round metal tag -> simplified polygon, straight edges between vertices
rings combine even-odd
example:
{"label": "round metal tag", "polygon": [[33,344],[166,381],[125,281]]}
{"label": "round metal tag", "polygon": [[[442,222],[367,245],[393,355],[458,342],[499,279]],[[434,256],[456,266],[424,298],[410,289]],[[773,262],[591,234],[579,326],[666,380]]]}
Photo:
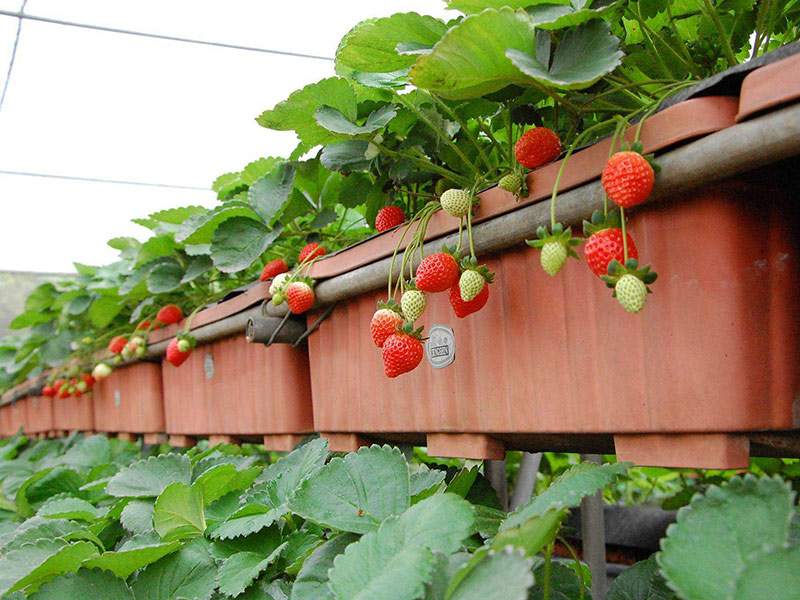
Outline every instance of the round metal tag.
{"label": "round metal tag", "polygon": [[453,330],[449,326],[441,324],[434,324],[429,330],[429,336],[425,346],[427,358],[433,367],[439,369],[444,368],[452,364],[455,358],[455,338]]}

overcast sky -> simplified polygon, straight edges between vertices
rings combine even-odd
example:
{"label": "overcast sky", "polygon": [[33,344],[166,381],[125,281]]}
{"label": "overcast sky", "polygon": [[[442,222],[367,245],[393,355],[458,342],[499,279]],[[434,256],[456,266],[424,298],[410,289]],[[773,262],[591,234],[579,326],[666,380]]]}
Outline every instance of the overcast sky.
{"label": "overcast sky", "polygon": [[[331,62],[212,47],[87,30],[25,20],[23,24],[15,65],[0,119],[0,170],[162,183],[208,188],[218,174],[241,169],[248,162],[262,156],[287,155],[297,143],[293,133],[268,131],[255,123],[254,118],[304,85],[334,74]],[[195,0],[28,0],[26,13],[84,23],[332,57],[341,37],[360,19],[411,11],[449,18],[440,0],[357,1]],[[211,206],[217,201],[211,191],[170,189],[44,179],[0,174],[0,270],[72,271],[72,261],[98,265],[116,259],[116,252],[106,246],[107,239],[125,234],[144,239],[148,231],[128,221],[161,209],[192,204]],[[0,90],[4,82],[18,20],[0,15]],[[0,0],[0,10],[18,10],[22,0]]]}

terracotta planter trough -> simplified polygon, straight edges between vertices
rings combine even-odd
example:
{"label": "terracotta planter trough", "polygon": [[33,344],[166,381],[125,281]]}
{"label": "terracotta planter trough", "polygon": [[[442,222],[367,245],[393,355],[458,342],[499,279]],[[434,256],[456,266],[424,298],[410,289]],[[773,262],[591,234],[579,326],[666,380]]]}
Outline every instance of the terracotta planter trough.
{"label": "terracotta planter trough", "polygon": [[24,412],[24,423],[23,430],[26,435],[50,435],[55,431],[53,415],[53,398],[41,396],[29,396],[18,402]]}
{"label": "terracotta planter trough", "polygon": [[[341,300],[332,314],[309,338],[315,427],[330,439],[334,450],[350,450],[376,439],[427,445],[431,455],[501,459],[507,449],[611,452],[639,464],[681,467],[735,468],[748,466],[751,435],[757,434],[762,445],[775,432],[790,433],[797,430],[800,345],[800,236],[796,228],[797,212],[790,182],[782,176],[799,168],[798,160],[673,194],[665,191],[703,180],[702,173],[691,173],[693,149],[678,150],[671,164],[687,163],[686,182],[675,171],[655,197],[632,215],[630,226],[641,256],[661,274],[645,309],[640,315],[627,315],[583,262],[571,260],[554,279],[541,270],[538,253],[518,243],[480,257],[497,276],[485,309],[462,320],[455,318],[445,294],[428,295],[428,307],[417,325],[444,324],[454,329],[455,363],[437,370],[425,361],[413,373],[391,380],[384,377],[380,351],[372,343],[368,325],[378,300],[385,299],[384,289]],[[519,211],[518,229],[536,206],[527,209],[499,189],[484,192],[477,220],[485,220],[487,235],[502,229],[482,214],[488,208],[495,214]],[[661,116],[692,103],[698,117],[687,122],[708,122],[703,116],[716,112],[718,130],[734,124],[736,99],[701,98],[668,108]],[[564,179],[579,182],[598,178],[608,147],[601,152],[591,147],[572,157]],[[326,258],[315,264],[323,273],[362,269],[369,264],[365,244],[335,255],[336,266],[325,269]],[[587,195],[596,203],[601,197],[594,186],[562,197],[561,218],[573,223],[591,213],[580,214],[576,204]],[[657,133],[644,126],[645,151],[668,147],[658,140],[693,137],[670,135],[671,121],[663,120]],[[382,259],[396,232],[374,238],[375,260]],[[556,163],[531,174],[534,193],[558,167]],[[732,167],[705,176],[707,182],[746,168]],[[785,452],[798,453],[800,444],[789,443]],[[797,154],[795,150],[780,149],[774,156]],[[320,282],[318,296],[325,300],[325,282]],[[741,130],[741,136],[756,135],[753,128]],[[735,144],[734,130],[723,139]],[[536,224],[527,223],[532,239]],[[311,324],[320,311],[308,315]]]}
{"label": "terracotta planter trough", "polygon": [[735,120],[740,121],[750,118],[765,111],[784,105],[796,102],[800,99],[800,54],[795,54],[778,61],[761,67],[748,74],[742,82],[738,114]]}
{"label": "terracotta planter trough", "polygon": [[58,435],[74,431],[78,431],[90,434],[94,432],[93,398],[90,395],[86,394],[77,398],[71,397],[64,399],[53,399],[53,426]]}
{"label": "terracotta planter trough", "polygon": [[133,441],[142,435],[146,443],[161,443],[165,427],[161,372],[161,363],[139,362],[116,369],[107,379],[97,382],[93,388],[94,394],[93,410],[95,430],[99,432],[116,433],[120,438]]}

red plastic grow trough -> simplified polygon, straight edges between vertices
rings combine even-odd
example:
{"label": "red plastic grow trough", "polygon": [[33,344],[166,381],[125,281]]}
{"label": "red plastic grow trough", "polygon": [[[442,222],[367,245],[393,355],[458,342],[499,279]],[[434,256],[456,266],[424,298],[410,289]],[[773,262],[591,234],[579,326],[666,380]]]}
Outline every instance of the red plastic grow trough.
{"label": "red plastic grow trough", "polygon": [[99,432],[117,433],[120,438],[132,441],[142,434],[146,443],[157,443],[161,441],[165,426],[161,373],[161,363],[137,362],[117,369],[107,378],[96,383],[93,389],[94,393],[93,412],[95,430]]}
{"label": "red plastic grow trough", "polygon": [[24,424],[23,429],[25,434],[31,436],[37,436],[52,435],[55,429],[54,425],[53,408],[53,398],[41,396],[28,396],[17,403],[21,405],[24,412]]}
{"label": "red plastic grow trough", "polygon": [[53,424],[56,434],[60,435],[68,432],[77,431],[90,434],[94,432],[93,397],[87,393],[79,397],[71,397],[64,399],[53,399]]}
{"label": "red plastic grow trough", "polygon": [[[380,353],[371,340],[368,325],[378,300],[386,298],[383,290],[342,301],[309,339],[315,426],[331,439],[334,449],[351,449],[374,438],[428,445],[431,455],[499,459],[507,449],[617,452],[620,459],[647,465],[720,468],[747,466],[750,433],[797,429],[798,359],[800,355],[800,311],[797,216],[790,188],[778,179],[785,169],[756,171],[646,205],[633,215],[630,225],[641,256],[661,274],[643,314],[627,315],[583,263],[571,260],[555,279],[541,271],[538,253],[520,244],[481,258],[497,276],[486,308],[462,321],[454,317],[445,294],[431,295],[419,325],[446,324],[455,330],[455,363],[438,371],[425,362],[413,372],[391,381],[384,376]],[[589,181],[599,175],[607,149],[601,153],[591,148],[575,155],[566,170],[592,168],[571,180]],[[692,102],[704,126],[703,111],[725,108],[726,126],[733,124],[736,100],[695,99],[663,111],[662,116]],[[520,210],[504,192],[494,188],[483,196],[480,212],[504,202],[509,211]],[[533,174],[533,192],[559,167],[551,164]],[[367,264],[363,248],[355,247],[349,269]],[[338,269],[347,270],[349,249],[337,255]],[[598,158],[594,161],[576,162],[583,152]],[[659,141],[644,136],[646,152]],[[671,121],[661,121],[668,136]]]}
{"label": "red plastic grow trough", "polygon": [[[269,347],[259,344],[248,344],[243,334],[246,317],[240,327],[198,345],[183,365],[176,367],[163,360],[162,374],[166,431],[175,445],[192,444],[195,437],[208,437],[212,444],[230,441],[259,439],[269,450],[288,451],[308,433],[314,431],[308,356],[307,348],[278,344]],[[245,293],[200,312],[196,317],[193,331],[223,323],[228,319],[241,319],[248,314],[257,312],[259,307],[246,311],[248,307],[261,303],[267,296],[268,285],[260,284]],[[167,340],[177,331],[178,325],[152,333],[150,343]]]}

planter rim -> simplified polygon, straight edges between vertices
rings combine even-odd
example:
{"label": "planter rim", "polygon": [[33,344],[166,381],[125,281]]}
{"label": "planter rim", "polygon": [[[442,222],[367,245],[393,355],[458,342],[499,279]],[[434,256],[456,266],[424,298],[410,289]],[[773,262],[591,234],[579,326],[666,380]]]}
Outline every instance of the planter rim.
{"label": "planter rim", "polygon": [[[679,143],[706,135],[734,125],[739,102],[734,96],[708,96],[686,100],[653,115],[642,125],[641,138],[645,153],[663,151]],[[529,195],[516,201],[513,195],[493,186],[478,194],[481,204],[472,223],[477,224],[549,198],[559,170],[564,162],[563,158],[527,173]],[[339,275],[391,255],[403,234],[404,225],[383,232],[319,260],[313,265],[311,276],[316,279],[325,279]],[[611,142],[610,138],[605,138],[572,154],[560,184],[558,192],[562,193],[600,177]],[[447,215],[437,212],[430,221],[426,233],[426,239],[435,239],[458,230],[458,223]],[[626,130],[625,138],[632,142],[636,128],[634,124]],[[405,239],[400,245],[400,251],[408,244]]]}
{"label": "planter rim", "polygon": [[737,122],[744,120],[762,112],[800,99],[800,54],[795,54],[759,68],[749,73],[742,82],[739,106],[739,111],[736,117]]}

